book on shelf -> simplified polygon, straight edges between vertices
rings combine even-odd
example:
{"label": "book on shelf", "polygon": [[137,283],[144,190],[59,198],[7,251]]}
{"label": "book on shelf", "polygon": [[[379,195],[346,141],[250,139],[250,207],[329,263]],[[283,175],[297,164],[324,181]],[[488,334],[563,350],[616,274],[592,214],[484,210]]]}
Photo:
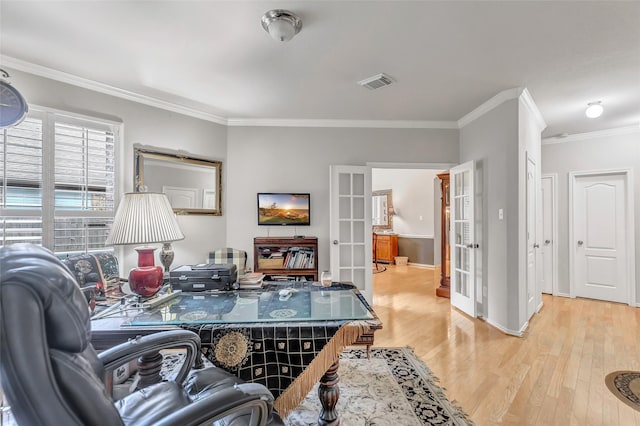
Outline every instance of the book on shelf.
{"label": "book on shelf", "polygon": [[270,275],[271,281],[291,281],[294,279],[290,276],[286,275]]}

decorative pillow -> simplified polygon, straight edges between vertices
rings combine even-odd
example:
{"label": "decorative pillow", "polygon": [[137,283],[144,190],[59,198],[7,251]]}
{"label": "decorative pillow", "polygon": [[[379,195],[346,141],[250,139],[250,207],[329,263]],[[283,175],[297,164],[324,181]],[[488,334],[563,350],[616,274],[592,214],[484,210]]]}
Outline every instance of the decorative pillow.
{"label": "decorative pillow", "polygon": [[208,262],[216,264],[235,264],[237,267],[238,277],[244,275],[246,269],[247,257],[247,252],[243,250],[236,249],[230,248],[224,248],[222,249],[218,249],[209,253]]}

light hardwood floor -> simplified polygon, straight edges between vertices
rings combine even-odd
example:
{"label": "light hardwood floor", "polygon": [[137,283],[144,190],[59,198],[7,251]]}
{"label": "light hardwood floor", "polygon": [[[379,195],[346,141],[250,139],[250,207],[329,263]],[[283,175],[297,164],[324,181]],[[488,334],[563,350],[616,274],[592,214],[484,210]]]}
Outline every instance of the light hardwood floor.
{"label": "light hardwood floor", "polygon": [[434,269],[389,265],[386,272],[374,275],[374,309],[383,323],[383,329],[376,332],[374,346],[410,346],[438,377],[449,398],[458,402],[478,426],[502,424],[519,425],[603,425],[640,426],[640,413],[622,403],[609,392],[604,383],[604,376],[614,370],[640,370],[640,309],[621,304],[581,299],[572,299],[543,295],[543,308],[531,321],[524,337],[514,337],[505,334],[479,319],[473,319],[450,307],[449,299],[435,297]]}

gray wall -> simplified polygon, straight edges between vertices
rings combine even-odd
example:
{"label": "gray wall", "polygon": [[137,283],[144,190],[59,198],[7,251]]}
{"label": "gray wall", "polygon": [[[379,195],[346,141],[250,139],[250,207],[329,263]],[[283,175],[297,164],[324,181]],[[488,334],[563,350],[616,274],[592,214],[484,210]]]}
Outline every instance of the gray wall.
{"label": "gray wall", "polygon": [[[329,269],[329,165],[364,165],[368,162],[403,162],[425,163],[432,162],[456,163],[458,159],[458,130],[417,129],[305,128],[275,127],[229,127],[228,132],[228,175],[227,211],[232,213],[227,216],[227,240],[229,245],[249,251],[252,266],[252,239],[257,236],[287,236],[298,234],[317,236],[319,240],[319,270]],[[261,227],[257,226],[256,192],[286,192],[311,192],[311,227]]]}
{"label": "gray wall", "polygon": [[[203,156],[224,161],[226,157],[226,127],[213,123],[133,102],[15,70],[9,69],[13,84],[18,87],[32,107],[36,105],[117,121],[124,123],[121,139],[118,174],[120,191],[127,192],[133,191],[133,144],[136,143],[168,149],[181,149],[189,152],[195,156]],[[178,221],[185,236],[185,240],[173,243],[176,255],[173,265],[201,262],[205,260],[209,251],[225,245],[226,237],[226,222],[228,211],[223,200],[222,204],[223,216],[179,216]],[[132,247],[126,247],[119,259],[122,273],[135,266],[138,257]],[[156,264],[160,265],[159,259],[156,251]],[[223,189],[227,179],[223,175]],[[227,165],[223,164],[223,173]]]}
{"label": "gray wall", "polygon": [[[518,240],[518,99],[513,99],[502,104],[464,127],[460,131],[460,163],[476,159],[478,170],[476,177],[476,193],[480,192],[481,205],[476,205],[476,234],[476,242],[481,245],[476,260],[481,271],[476,278],[481,280],[480,287],[486,287],[486,295],[483,295],[480,310],[489,321],[509,330],[519,330]],[[504,220],[498,220],[498,211],[504,208]]]}
{"label": "gray wall", "polygon": [[614,169],[629,168],[633,170],[634,185],[635,233],[635,248],[636,304],[640,303],[640,153],[640,130],[630,134],[592,138],[569,142],[552,144],[546,144],[542,146],[542,172],[546,174],[556,173],[558,189],[557,199],[558,215],[558,285],[560,293],[569,295],[569,206],[568,202],[569,194],[569,172],[576,171],[592,171]]}
{"label": "gray wall", "polygon": [[[541,187],[541,134],[544,129],[540,127],[527,103],[523,101],[523,95],[519,97],[518,135],[518,160],[517,164],[519,169],[517,173],[518,186],[519,231],[516,237],[517,239],[519,269],[518,274],[520,307],[518,318],[518,323],[522,328],[542,304],[542,291],[536,275],[537,271],[532,274],[532,284],[528,284],[528,245],[527,236],[528,214],[532,214],[531,220],[535,231],[532,237],[532,245],[536,242],[541,242],[542,231],[540,224],[542,210]],[[527,165],[529,158],[535,165],[533,194],[535,199],[533,208],[531,212],[527,212]],[[535,258],[533,268],[537,268],[541,264],[542,260],[539,250],[533,249]],[[528,290],[531,286],[531,302],[529,302]]]}
{"label": "gray wall", "polygon": [[399,256],[407,256],[409,262],[422,265],[434,265],[434,238],[412,238],[399,236],[398,241],[398,248]]}

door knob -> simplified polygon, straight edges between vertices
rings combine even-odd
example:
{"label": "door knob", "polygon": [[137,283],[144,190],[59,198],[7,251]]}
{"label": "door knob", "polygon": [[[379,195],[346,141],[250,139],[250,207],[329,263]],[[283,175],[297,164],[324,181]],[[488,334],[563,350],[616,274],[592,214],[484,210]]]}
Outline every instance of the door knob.
{"label": "door knob", "polygon": [[338,245],[338,240],[333,240],[333,244],[336,245]]}
{"label": "door knob", "polygon": [[540,247],[539,244],[535,243],[533,244],[533,248],[539,248]]}
{"label": "door knob", "polygon": [[551,240],[547,239],[546,241],[545,239],[545,244],[550,244]]}
{"label": "door knob", "polygon": [[583,245],[583,241],[582,240],[578,240],[577,243],[580,247],[581,246]]}

